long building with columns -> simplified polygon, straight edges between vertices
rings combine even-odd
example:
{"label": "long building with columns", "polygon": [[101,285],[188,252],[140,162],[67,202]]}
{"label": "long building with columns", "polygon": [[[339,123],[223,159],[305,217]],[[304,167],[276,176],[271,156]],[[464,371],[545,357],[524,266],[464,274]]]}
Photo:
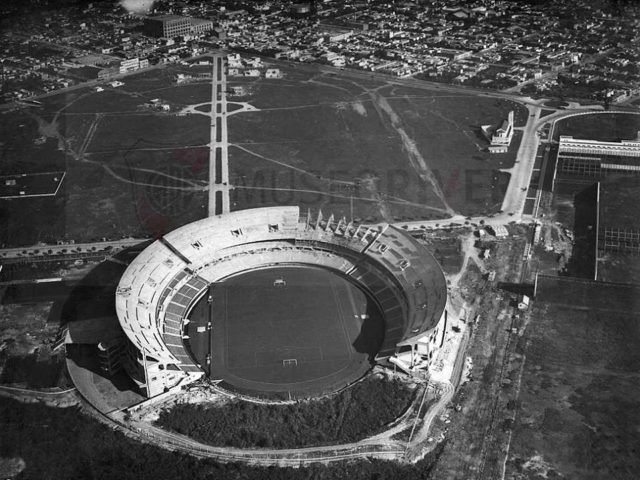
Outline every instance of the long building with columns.
{"label": "long building with columns", "polygon": [[632,174],[640,174],[640,131],[637,138],[618,142],[610,142],[582,139],[576,139],[571,136],[560,136],[558,150],[558,172],[573,175],[598,177],[613,173]]}

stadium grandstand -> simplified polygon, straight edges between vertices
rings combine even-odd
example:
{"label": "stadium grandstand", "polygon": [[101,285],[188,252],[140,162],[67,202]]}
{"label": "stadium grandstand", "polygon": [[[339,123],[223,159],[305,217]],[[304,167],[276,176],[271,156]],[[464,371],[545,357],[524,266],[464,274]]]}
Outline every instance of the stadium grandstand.
{"label": "stadium grandstand", "polygon": [[613,142],[579,139],[564,135],[560,136],[558,148],[558,163],[557,170],[559,174],[564,174],[598,178],[611,174],[640,174],[640,131],[636,139]]}
{"label": "stadium grandstand", "polygon": [[[344,318],[337,331],[352,328],[347,321],[362,321],[379,311],[383,324],[383,333],[369,359],[370,363],[394,364],[409,373],[427,372],[435,353],[442,346],[447,319],[447,288],[443,272],[434,257],[406,232],[391,225],[364,226],[332,217],[301,215],[298,207],[266,207],[213,216],[184,226],[155,241],[135,258],[121,278],[116,293],[116,309],[119,321],[130,342],[121,363],[144,395],[151,397],[206,376],[216,382],[216,364],[225,360],[216,355],[216,336],[226,328],[224,345],[233,329],[246,337],[261,337],[269,333],[269,306],[276,294],[296,295],[295,284],[301,282],[319,298],[325,290],[338,298],[335,311]],[[243,358],[243,366],[254,367],[262,362],[268,367],[277,352],[281,370],[290,376],[283,381],[283,389],[291,391],[291,381],[305,383],[305,379],[291,376],[294,370],[303,371],[305,358],[326,359],[319,347],[296,345],[296,332],[288,332],[286,343],[265,353],[265,344],[242,343],[254,351],[226,352],[225,357]],[[235,281],[262,282],[262,277],[269,277],[270,297],[257,305],[260,317],[255,327],[243,326],[241,314],[223,325],[223,312],[230,308],[226,295],[218,298],[215,293],[233,287]],[[343,385],[337,378],[345,369],[345,352],[336,353],[330,376],[313,369],[317,378],[325,379],[333,389]],[[311,324],[315,314],[331,315],[333,307],[327,303],[326,309],[309,306],[299,317],[299,325]],[[254,287],[240,292],[240,307],[245,308],[251,301],[247,292],[258,291]],[[204,320],[196,326],[195,309],[205,312]],[[321,336],[323,327],[319,322],[313,335]],[[295,311],[295,305],[283,307],[282,312]],[[230,375],[226,382],[233,386],[235,377]],[[205,350],[194,348],[198,340]],[[357,344],[347,335],[347,344]],[[364,304],[374,304],[364,312]],[[307,301],[298,295],[298,303]],[[292,358],[296,351],[302,357]],[[326,337],[333,344],[340,343]]]}

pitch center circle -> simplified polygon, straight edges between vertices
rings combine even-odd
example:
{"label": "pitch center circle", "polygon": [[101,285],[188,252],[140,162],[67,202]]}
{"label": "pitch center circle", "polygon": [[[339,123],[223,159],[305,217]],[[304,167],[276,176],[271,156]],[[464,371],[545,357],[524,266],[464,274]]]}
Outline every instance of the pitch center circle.
{"label": "pitch center circle", "polygon": [[185,343],[198,363],[202,366],[211,381],[219,381],[223,387],[254,396],[288,398],[310,397],[341,389],[361,377],[368,371],[384,337],[383,315],[374,299],[351,279],[332,270],[309,265],[281,265],[238,273],[212,285],[190,314]]}

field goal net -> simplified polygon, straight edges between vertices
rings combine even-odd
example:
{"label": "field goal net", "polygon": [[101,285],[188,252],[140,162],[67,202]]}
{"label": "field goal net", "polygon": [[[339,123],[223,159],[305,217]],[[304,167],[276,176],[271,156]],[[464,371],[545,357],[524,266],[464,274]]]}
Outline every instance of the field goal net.
{"label": "field goal net", "polygon": [[285,359],[281,362],[283,363],[283,367],[296,367],[297,365],[297,359]]}

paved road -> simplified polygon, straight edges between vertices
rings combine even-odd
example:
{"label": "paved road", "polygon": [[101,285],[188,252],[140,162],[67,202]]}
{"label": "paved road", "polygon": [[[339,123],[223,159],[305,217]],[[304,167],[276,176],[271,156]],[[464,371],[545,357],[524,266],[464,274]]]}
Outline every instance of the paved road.
{"label": "paved road", "polygon": [[23,394],[32,394],[35,396],[39,396],[43,395],[45,396],[49,395],[54,396],[67,394],[76,390],[76,388],[74,387],[64,390],[50,391],[43,390],[14,387],[4,385],[0,385],[0,390],[3,390],[11,392],[15,392]]}
{"label": "paved road", "polygon": [[[57,89],[49,92],[22,99],[25,100],[37,100],[70,92],[81,89],[88,88],[100,85],[104,85],[109,82],[122,79],[128,76],[144,73],[153,70],[166,68],[167,64],[160,63],[155,65],[149,66],[148,68],[142,69],[136,71],[119,74],[115,74],[106,80],[98,79],[84,81],[74,85],[64,88]],[[23,108],[28,105],[18,100],[16,101],[0,104],[0,110],[10,110],[18,107]]]}
{"label": "paved road", "polygon": [[438,387],[441,393],[437,403],[430,407],[424,417],[420,427],[414,437],[411,447],[407,449],[406,456],[407,459],[415,459],[420,457],[423,453],[423,442],[429,438],[429,432],[432,423],[435,418],[450,401],[454,397],[455,389],[450,382],[434,383],[434,385]]}
{"label": "paved road", "polygon": [[373,457],[391,460],[401,458],[405,451],[396,445],[383,444],[379,445],[364,445],[357,443],[334,446],[314,447],[295,449],[246,449],[208,446],[185,436],[164,430],[144,422],[130,421],[125,421],[125,415],[117,411],[107,415],[101,413],[90,404],[86,403],[88,412],[100,420],[130,436],[172,450],[180,451],[187,454],[203,458],[211,458],[221,461],[241,461],[249,464],[269,466],[275,465],[284,466],[297,466],[319,462],[332,462],[352,459]]}
{"label": "paved road", "polygon": [[208,215],[212,216],[230,212],[229,185],[228,147],[227,112],[227,102],[226,97],[227,85],[225,72],[226,62],[226,55],[216,54],[212,60],[212,75],[211,108],[210,115],[211,119],[209,169],[209,200]]}
{"label": "paved road", "polygon": [[518,218],[521,218],[537,152],[539,140],[537,133],[539,116],[541,109],[539,106],[527,105],[529,112],[529,117],[525,127],[517,155],[515,165],[511,172],[511,178],[502,205],[501,210],[507,214],[512,213]]}
{"label": "paved road", "polygon": [[53,256],[78,256],[78,258],[88,255],[99,255],[100,251],[109,252],[135,246],[151,240],[149,239],[128,238],[118,240],[58,245],[37,245],[24,247],[0,249],[0,263],[10,263],[4,260],[11,259],[22,259],[32,261],[38,258],[43,258],[47,259]]}

